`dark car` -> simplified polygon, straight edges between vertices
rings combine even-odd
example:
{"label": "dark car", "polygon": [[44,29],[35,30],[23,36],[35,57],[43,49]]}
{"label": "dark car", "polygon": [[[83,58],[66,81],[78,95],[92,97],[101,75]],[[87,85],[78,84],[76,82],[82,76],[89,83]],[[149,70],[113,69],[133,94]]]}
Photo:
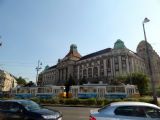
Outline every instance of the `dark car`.
{"label": "dark car", "polygon": [[50,110],[42,107],[38,104],[37,103],[30,100],[3,100],[5,101],[0,101],[0,120],[62,120],[62,114],[58,111],[54,110]]}

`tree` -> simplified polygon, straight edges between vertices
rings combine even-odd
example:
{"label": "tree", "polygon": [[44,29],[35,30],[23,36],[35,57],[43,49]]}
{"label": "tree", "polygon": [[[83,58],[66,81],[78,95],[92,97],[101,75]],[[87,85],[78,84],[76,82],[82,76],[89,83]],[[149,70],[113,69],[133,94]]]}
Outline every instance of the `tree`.
{"label": "tree", "polygon": [[26,84],[27,83],[25,78],[22,78],[21,76],[17,78],[16,77],[17,84],[20,85],[25,86]]}
{"label": "tree", "polygon": [[34,82],[30,81],[24,86],[27,87],[35,87],[36,86]]}
{"label": "tree", "polygon": [[115,79],[120,83],[125,83],[125,82],[127,78],[126,76],[119,76]]}
{"label": "tree", "polygon": [[66,98],[70,98],[69,97],[70,86],[75,85],[75,82],[72,76],[73,75],[70,75],[68,80],[66,81],[65,86]]}
{"label": "tree", "polygon": [[85,75],[80,81],[79,83],[80,85],[87,84],[87,81]]}
{"label": "tree", "polygon": [[132,83],[133,85],[137,85],[139,92],[141,96],[146,94],[148,90],[148,86],[149,80],[147,76],[145,74],[141,73],[132,73],[132,74],[127,76],[126,83]]}
{"label": "tree", "polygon": [[71,74],[70,75],[68,80],[69,82],[70,87],[71,85],[75,85],[76,84],[74,79],[73,78]]}
{"label": "tree", "polygon": [[115,77],[117,78],[110,81],[112,82],[109,84],[114,85],[119,85],[124,84],[127,78],[126,76],[117,76],[119,77]]}
{"label": "tree", "polygon": [[69,94],[70,88],[71,85],[67,82],[66,81],[65,86],[66,98],[69,98]]}

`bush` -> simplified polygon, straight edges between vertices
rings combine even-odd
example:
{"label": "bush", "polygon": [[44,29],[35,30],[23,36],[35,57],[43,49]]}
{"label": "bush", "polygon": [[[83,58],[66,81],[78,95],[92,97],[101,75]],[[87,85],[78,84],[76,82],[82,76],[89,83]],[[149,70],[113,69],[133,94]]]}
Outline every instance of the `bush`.
{"label": "bush", "polygon": [[97,98],[96,103],[98,106],[103,106],[104,104],[104,100],[102,99],[98,99]]}
{"label": "bush", "polygon": [[77,99],[65,99],[65,104],[70,105],[75,105],[79,104],[79,100]]}
{"label": "bush", "polygon": [[137,101],[149,103],[153,103],[153,98],[139,98],[139,100]]}
{"label": "bush", "polygon": [[104,99],[104,105],[106,105],[110,104],[110,101],[108,99]]}
{"label": "bush", "polygon": [[71,105],[82,105],[91,106],[95,105],[100,106],[104,106],[109,104],[113,102],[126,101],[138,101],[142,102],[153,103],[153,99],[154,98],[150,97],[146,96],[148,97],[134,98],[126,98],[122,100],[120,99],[97,99],[93,98],[89,99],[76,99],[72,98],[68,99],[63,98],[59,99],[60,98],[48,99],[32,98],[30,99],[38,103],[47,104],[60,104],[64,105],[62,104]]}
{"label": "bush", "polygon": [[80,104],[85,105],[96,105],[96,99],[92,99],[94,98],[90,99],[80,99]]}
{"label": "bush", "polygon": [[31,98],[29,99],[37,103],[40,103],[40,99],[35,97],[33,98]]}
{"label": "bush", "polygon": [[105,99],[104,101],[104,105],[107,105],[113,102],[119,102],[124,100],[118,99]]}
{"label": "bush", "polygon": [[51,104],[59,104],[59,99],[55,99],[57,98],[53,99],[52,98]]}
{"label": "bush", "polygon": [[59,104],[64,104],[65,102],[65,100],[63,99],[59,99]]}
{"label": "bush", "polygon": [[45,103],[49,103],[49,100],[47,99],[40,99],[40,103],[47,104]]}
{"label": "bush", "polygon": [[44,102],[46,102],[50,104],[57,104],[59,102],[55,99],[48,99]]}
{"label": "bush", "polygon": [[125,98],[124,101],[138,101],[138,99],[136,98]]}

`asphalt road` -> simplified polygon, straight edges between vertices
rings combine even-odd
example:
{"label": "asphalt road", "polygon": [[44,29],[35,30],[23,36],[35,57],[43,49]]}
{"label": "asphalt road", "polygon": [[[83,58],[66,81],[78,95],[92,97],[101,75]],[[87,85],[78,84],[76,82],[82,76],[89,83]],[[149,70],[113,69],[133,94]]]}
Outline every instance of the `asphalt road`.
{"label": "asphalt road", "polygon": [[89,120],[89,111],[92,109],[97,109],[95,108],[80,107],[56,107],[46,106],[47,108],[54,109],[61,111],[63,114],[63,120]]}

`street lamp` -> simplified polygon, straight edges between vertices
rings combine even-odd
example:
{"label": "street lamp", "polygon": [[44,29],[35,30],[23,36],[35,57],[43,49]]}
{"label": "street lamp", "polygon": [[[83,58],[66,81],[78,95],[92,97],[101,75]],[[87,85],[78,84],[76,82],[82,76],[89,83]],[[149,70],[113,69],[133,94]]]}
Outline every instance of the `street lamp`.
{"label": "street lamp", "polygon": [[146,52],[148,64],[148,67],[151,80],[152,91],[153,93],[153,98],[154,104],[158,105],[156,104],[158,104],[156,93],[155,87],[155,83],[153,79],[152,71],[151,64],[150,54],[147,41],[145,29],[145,23],[149,22],[150,20],[147,18],[145,18],[142,24],[143,24],[143,29],[145,41],[146,48]]}
{"label": "street lamp", "polygon": [[38,62],[38,66],[36,68],[37,73],[36,80],[36,85],[38,85],[38,73],[41,68],[42,70],[41,65],[42,67],[42,61],[41,63],[39,59]]}
{"label": "street lamp", "polygon": [[[2,42],[0,42],[0,46],[2,46]],[[1,40],[1,35],[0,38]]]}

